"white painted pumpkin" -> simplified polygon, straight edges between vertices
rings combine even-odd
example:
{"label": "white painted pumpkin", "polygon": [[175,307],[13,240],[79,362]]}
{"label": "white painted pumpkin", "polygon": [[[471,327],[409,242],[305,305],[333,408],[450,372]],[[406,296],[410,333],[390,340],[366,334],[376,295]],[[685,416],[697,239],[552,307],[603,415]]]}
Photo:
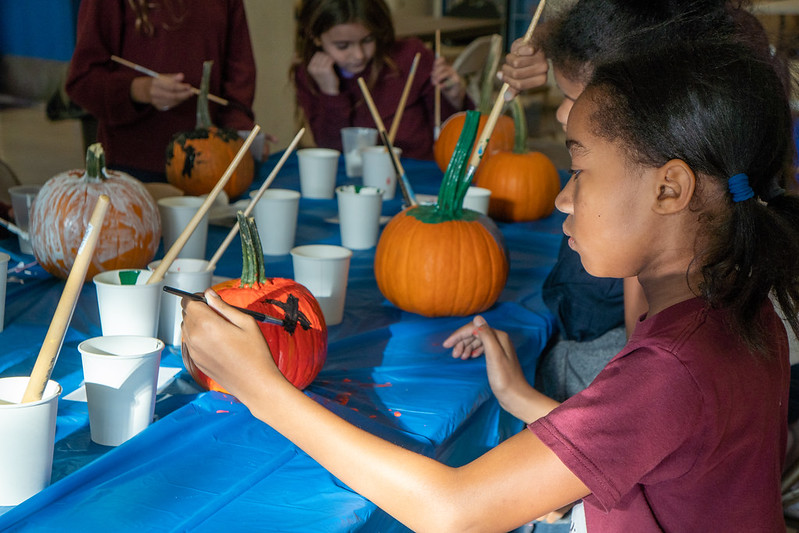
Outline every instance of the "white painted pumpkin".
{"label": "white painted pumpkin", "polygon": [[98,197],[105,193],[110,199],[110,206],[103,223],[96,248],[86,278],[90,280],[97,273],[108,270],[131,268],[145,268],[154,257],[159,245],[161,230],[160,216],[155,201],[140,181],[125,173],[106,169],[104,153],[101,145],[97,142],[87,149],[86,170],[74,170],[55,175],[44,184],[32,205],[30,217],[30,233],[34,255],[41,266],[56,277],[66,278],[70,272]]}

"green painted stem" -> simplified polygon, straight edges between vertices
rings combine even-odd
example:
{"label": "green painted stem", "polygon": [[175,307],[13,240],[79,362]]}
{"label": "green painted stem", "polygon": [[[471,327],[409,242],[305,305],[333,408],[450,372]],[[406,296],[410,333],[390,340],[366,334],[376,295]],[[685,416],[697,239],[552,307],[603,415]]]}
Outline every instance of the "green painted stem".
{"label": "green painted stem", "polygon": [[439,214],[445,218],[454,219],[458,217],[462,210],[462,204],[468,185],[463,188],[462,181],[464,180],[467,163],[471,154],[472,147],[476,138],[479,125],[480,113],[476,111],[467,111],[462,130],[445,173],[439,192],[436,208]]}

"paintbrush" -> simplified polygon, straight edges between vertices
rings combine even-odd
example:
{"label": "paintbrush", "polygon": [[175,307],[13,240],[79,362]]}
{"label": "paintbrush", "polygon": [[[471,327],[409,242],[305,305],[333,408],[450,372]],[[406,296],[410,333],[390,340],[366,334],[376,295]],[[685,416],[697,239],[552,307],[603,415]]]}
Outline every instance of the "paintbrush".
{"label": "paintbrush", "polygon": [[[236,309],[251,316],[261,322],[279,325],[283,325],[283,320],[252,310],[235,306],[231,306]],[[186,297],[196,301],[200,301],[207,304],[206,298],[201,294],[188,292],[169,286],[164,285],[163,291],[177,296]]]}

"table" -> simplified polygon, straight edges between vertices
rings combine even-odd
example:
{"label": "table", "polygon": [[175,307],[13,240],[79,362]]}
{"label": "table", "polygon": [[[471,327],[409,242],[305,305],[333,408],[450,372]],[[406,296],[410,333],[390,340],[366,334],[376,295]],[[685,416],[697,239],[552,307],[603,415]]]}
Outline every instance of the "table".
{"label": "table", "polygon": [[[157,395],[156,420],[148,429],[114,449],[90,442],[86,402],[65,399],[81,385],[82,375],[77,343],[101,333],[94,286],[88,282],[83,288],[53,376],[65,389],[59,404],[52,485],[0,516],[1,531],[92,531],[112,525],[116,531],[407,531],[398,522],[350,489],[228,395],[200,391],[185,371]],[[343,323],[329,329],[329,355],[321,374],[305,391],[311,398],[367,431],[451,465],[463,465],[522,428],[522,424],[500,409],[487,384],[484,359],[453,360],[440,342],[468,318],[427,318],[396,309],[379,294],[372,271],[374,249],[353,252]],[[489,322],[509,332],[531,378],[537,358],[553,331],[554,321],[541,302],[540,285],[554,262],[561,237],[561,215],[554,215],[543,221],[500,225],[510,252],[511,268],[508,283],[497,304],[484,314]],[[6,328],[0,335],[0,376],[29,375],[64,284],[37,267],[13,276],[25,282],[9,282],[6,306]],[[338,214],[335,200],[301,200],[297,244],[318,243],[341,244],[337,225],[325,220]],[[442,175],[434,163],[403,159],[403,165],[417,193],[435,194]],[[240,245],[235,239],[214,274],[234,278],[240,274]],[[292,154],[272,187],[299,189],[297,158]],[[290,256],[267,257],[268,276],[292,277]],[[211,226],[207,256],[213,254],[229,228]],[[162,367],[183,368],[178,350],[169,346],[163,353]],[[0,242],[0,247],[12,254],[11,266],[31,256],[20,256],[14,240]],[[390,215],[401,210],[400,198],[385,202],[383,214]],[[259,169],[258,185],[275,165],[277,153]],[[339,184],[359,182],[345,177],[342,159],[339,170]]]}
{"label": "table", "polygon": [[404,37],[415,36],[425,41],[430,41],[434,39],[436,30],[440,30],[442,38],[460,40],[469,39],[501,32],[505,23],[504,19],[463,18],[459,17],[439,16],[410,15],[399,12],[394,15],[395,32],[397,37]]}

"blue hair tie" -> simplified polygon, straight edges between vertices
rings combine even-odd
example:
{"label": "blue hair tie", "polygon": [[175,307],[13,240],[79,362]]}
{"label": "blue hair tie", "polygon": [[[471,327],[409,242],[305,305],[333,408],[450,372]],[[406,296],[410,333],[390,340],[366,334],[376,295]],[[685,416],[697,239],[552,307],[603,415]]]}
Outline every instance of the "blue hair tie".
{"label": "blue hair tie", "polygon": [[754,197],[754,192],[750,186],[747,174],[743,173],[734,175],[728,179],[728,186],[729,190],[732,195],[733,202],[738,203]]}

